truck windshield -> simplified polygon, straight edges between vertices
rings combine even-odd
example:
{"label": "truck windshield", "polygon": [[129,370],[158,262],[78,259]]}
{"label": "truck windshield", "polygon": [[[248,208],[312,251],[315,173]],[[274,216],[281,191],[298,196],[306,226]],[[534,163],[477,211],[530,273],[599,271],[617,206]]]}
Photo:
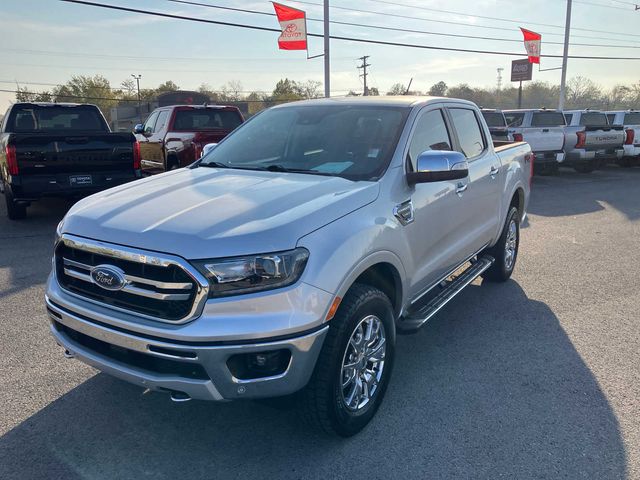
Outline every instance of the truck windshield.
{"label": "truck windshield", "polygon": [[607,116],[603,113],[598,113],[590,112],[588,113],[582,113],[580,120],[580,126],[594,126],[598,127],[603,126],[608,126]]}
{"label": "truck windshield", "polygon": [[53,105],[17,105],[12,108],[6,131],[11,132],[22,133],[45,132],[104,132],[109,130],[97,108],[92,106],[66,106],[51,104]]}
{"label": "truck windshield", "polygon": [[233,130],[242,123],[242,119],[240,115],[237,111],[230,110],[208,109],[190,109],[188,110],[177,110],[175,114],[174,126],[173,129],[179,131],[194,131],[216,129]]}
{"label": "truck windshield", "polygon": [[208,166],[218,165],[234,168],[281,171],[291,171],[322,175],[338,176],[351,180],[374,180],[380,177],[387,168],[410,109],[406,107],[343,105],[317,106],[298,106],[275,107],[258,115],[238,129],[203,158],[201,165]]}
{"label": "truck windshield", "polygon": [[548,127],[565,126],[565,119],[563,113],[559,112],[534,112],[532,117],[531,126],[534,127]]}
{"label": "truck windshield", "polygon": [[505,119],[503,114],[498,112],[481,112],[486,122],[489,127],[505,127],[506,125]]}

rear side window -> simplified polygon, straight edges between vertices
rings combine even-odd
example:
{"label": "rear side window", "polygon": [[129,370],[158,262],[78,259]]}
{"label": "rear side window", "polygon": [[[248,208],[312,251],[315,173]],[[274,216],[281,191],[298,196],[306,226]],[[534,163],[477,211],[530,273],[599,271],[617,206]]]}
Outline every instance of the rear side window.
{"label": "rear side window", "polygon": [[580,126],[608,126],[607,116],[603,113],[586,112],[588,113],[582,113],[580,120]]}
{"label": "rear side window", "polygon": [[534,127],[550,127],[565,126],[565,119],[564,115],[560,112],[534,112],[532,117],[531,126]]}
{"label": "rear side window", "polygon": [[445,123],[442,110],[439,109],[428,112],[421,116],[417,123],[409,148],[409,158],[415,170],[417,157],[423,152],[431,150],[452,150],[450,137]]}
{"label": "rear side window", "polygon": [[193,110],[180,110],[176,111],[173,129],[183,131],[191,131],[215,129],[233,130],[242,123],[241,115],[234,111],[207,109],[195,109]]}
{"label": "rear side window", "polygon": [[636,112],[638,113],[629,113],[625,114],[624,121],[624,125],[640,125],[640,112]]}
{"label": "rear side window", "polygon": [[524,113],[522,112],[520,113],[505,113],[504,115],[508,126],[511,127],[521,127],[524,119]]}
{"label": "rear side window", "polygon": [[85,106],[59,106],[55,105],[49,106],[25,105],[13,107],[7,126],[7,131],[19,133],[42,132],[105,132],[107,128],[100,114],[96,108]]}
{"label": "rear side window", "polygon": [[505,118],[503,114],[499,112],[481,112],[486,122],[489,127],[505,127],[506,125]]}
{"label": "rear side window", "polygon": [[449,108],[454,126],[457,133],[460,145],[461,151],[467,158],[472,158],[478,156],[485,150],[486,146],[482,132],[477,118],[473,110],[460,108]]}

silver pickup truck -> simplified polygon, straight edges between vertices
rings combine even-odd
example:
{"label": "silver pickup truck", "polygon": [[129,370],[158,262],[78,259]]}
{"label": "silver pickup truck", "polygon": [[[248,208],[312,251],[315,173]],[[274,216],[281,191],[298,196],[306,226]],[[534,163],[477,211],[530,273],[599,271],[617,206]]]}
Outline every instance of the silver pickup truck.
{"label": "silver pickup truck", "polygon": [[535,174],[549,175],[558,171],[559,166],[565,159],[565,154],[563,149],[565,141],[565,119],[561,111],[546,109],[523,109],[521,110],[507,110],[503,112],[506,119],[509,131],[515,141],[524,141],[529,143],[536,157]]}
{"label": "silver pickup truck", "polygon": [[607,115],[603,112],[592,110],[572,110],[564,112],[567,123],[565,130],[565,149],[567,164],[573,166],[576,171],[582,173],[590,173],[609,160],[618,160],[623,157],[625,136],[624,128],[620,125],[609,125]]}
{"label": "silver pickup truck", "polygon": [[397,333],[415,332],[476,277],[503,282],[511,276],[518,254],[519,228],[528,204],[533,155],[525,142],[494,148],[478,107],[468,101],[426,97],[363,97],[300,102],[277,106],[254,116],[193,165],[94,195],[75,204],[58,226],[52,271],[47,283],[46,300],[53,336],[66,353],[103,371],[147,389],[170,393],[172,400],[225,400],[279,396],[298,392],[299,405],[312,424],[343,436],[354,435],[370,421],[382,401],[394,364]]}
{"label": "silver pickup truck", "polygon": [[640,165],[640,111],[636,110],[624,110],[622,111],[614,111],[606,112],[608,120],[610,125],[623,125],[625,133],[625,142],[623,146],[624,152],[623,156],[618,163],[624,167],[628,167]]}

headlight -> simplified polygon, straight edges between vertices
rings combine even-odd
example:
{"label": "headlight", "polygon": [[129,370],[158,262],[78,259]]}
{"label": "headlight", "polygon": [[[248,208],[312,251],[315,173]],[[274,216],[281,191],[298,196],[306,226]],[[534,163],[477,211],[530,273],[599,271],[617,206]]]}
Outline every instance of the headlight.
{"label": "headlight", "polygon": [[250,293],[284,287],[294,283],[300,278],[310,253],[304,248],[298,248],[290,251],[250,256],[192,261],[193,265],[208,279],[210,286],[209,297],[213,298]]}

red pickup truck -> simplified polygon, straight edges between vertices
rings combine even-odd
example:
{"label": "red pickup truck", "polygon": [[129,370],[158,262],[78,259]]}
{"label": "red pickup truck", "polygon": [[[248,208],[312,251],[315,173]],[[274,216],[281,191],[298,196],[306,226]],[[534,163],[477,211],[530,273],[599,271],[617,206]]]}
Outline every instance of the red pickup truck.
{"label": "red pickup truck", "polygon": [[244,121],[241,112],[237,107],[204,105],[200,106],[184,105],[159,107],[151,113],[145,123],[136,125],[134,132],[140,144],[141,160],[141,166],[144,174],[155,174],[181,167],[191,164],[201,156],[203,147],[210,143],[217,143],[221,140]]}

